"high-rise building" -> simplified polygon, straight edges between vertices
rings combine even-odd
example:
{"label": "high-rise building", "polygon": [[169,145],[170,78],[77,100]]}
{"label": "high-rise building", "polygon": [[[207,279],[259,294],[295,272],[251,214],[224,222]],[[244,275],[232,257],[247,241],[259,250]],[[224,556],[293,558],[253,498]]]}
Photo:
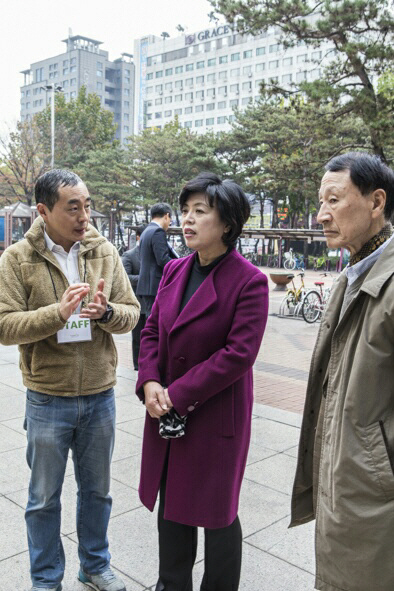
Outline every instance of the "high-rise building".
{"label": "high-rise building", "polygon": [[128,137],[134,133],[134,70],[133,55],[124,52],[120,58],[110,62],[108,52],[100,49],[102,42],[82,36],[71,36],[64,40],[67,47],[65,53],[31,64],[29,69],[23,71],[24,77],[24,84],[21,88],[21,121],[29,120],[34,115],[44,109],[50,102],[50,91],[46,90],[47,85],[55,84],[61,88],[67,101],[76,97],[81,87],[86,86],[88,93],[95,93],[99,96],[102,107],[112,112],[117,125],[116,136],[122,143],[126,143]]}
{"label": "high-rise building", "polygon": [[191,34],[184,34],[174,38],[162,38],[154,36],[147,36],[136,41],[134,50],[136,70],[135,87],[135,116],[134,125],[135,133],[150,127],[161,127],[178,116],[181,125],[202,133],[208,130],[227,131],[234,116],[234,107],[242,109],[259,98],[259,90],[262,82],[274,82],[284,87],[306,80],[314,80],[320,76],[322,64],[331,45],[325,44],[318,49],[309,47],[302,43],[285,50],[278,42],[278,31],[272,29],[257,36],[236,34],[229,25],[219,25],[213,28]]}

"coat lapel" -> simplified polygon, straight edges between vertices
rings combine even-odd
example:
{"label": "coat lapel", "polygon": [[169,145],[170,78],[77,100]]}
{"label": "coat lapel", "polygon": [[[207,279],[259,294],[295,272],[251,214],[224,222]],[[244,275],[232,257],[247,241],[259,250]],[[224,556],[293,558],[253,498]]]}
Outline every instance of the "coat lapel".
{"label": "coat lapel", "polygon": [[194,265],[195,256],[192,256],[182,262],[174,274],[174,278],[162,288],[159,290],[157,297],[160,307],[160,320],[164,325],[166,332],[169,333],[178,317],[182,297],[186,287],[192,266]]}

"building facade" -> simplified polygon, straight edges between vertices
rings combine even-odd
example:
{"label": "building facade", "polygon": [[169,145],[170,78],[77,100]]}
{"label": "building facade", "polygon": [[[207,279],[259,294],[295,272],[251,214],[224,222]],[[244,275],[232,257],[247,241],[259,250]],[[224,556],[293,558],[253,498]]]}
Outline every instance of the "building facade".
{"label": "building facade", "polygon": [[257,36],[235,34],[229,25],[220,25],[197,33],[182,35],[172,39],[148,36],[135,41],[134,53],[136,70],[135,85],[135,113],[134,128],[136,134],[145,128],[161,127],[177,116],[182,126],[192,128],[195,132],[203,133],[209,130],[216,132],[229,130],[234,117],[234,108],[242,109],[259,98],[259,90],[262,82],[274,82],[284,87],[306,80],[313,80],[319,77],[327,53],[331,46],[327,44],[315,50],[302,43],[285,50],[278,42],[278,33],[274,28]]}
{"label": "building facade", "polygon": [[67,101],[77,97],[80,87],[86,86],[88,93],[96,93],[100,99],[102,107],[112,112],[117,125],[116,136],[122,143],[127,143],[127,137],[134,133],[134,68],[133,55],[124,52],[120,58],[110,62],[108,52],[100,49],[101,42],[96,40],[81,36],[71,36],[64,40],[67,48],[65,53],[31,64],[29,69],[23,71],[24,77],[24,84],[21,88],[21,121],[30,120],[34,115],[42,110],[50,103],[52,90],[45,88],[53,84],[63,92]]}

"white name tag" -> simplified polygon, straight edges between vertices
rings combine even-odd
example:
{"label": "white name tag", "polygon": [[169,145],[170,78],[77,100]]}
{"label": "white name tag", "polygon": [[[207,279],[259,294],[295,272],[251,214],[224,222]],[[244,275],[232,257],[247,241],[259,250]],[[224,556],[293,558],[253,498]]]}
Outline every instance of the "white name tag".
{"label": "white name tag", "polygon": [[82,318],[77,314],[71,315],[63,329],[57,332],[57,342],[61,344],[62,343],[88,341],[92,340],[91,330],[90,319],[86,318]]}

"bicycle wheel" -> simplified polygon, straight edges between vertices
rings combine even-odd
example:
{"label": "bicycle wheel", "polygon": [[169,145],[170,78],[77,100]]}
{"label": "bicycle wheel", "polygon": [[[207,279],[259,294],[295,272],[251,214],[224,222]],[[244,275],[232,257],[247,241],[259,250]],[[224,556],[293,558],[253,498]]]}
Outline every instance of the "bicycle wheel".
{"label": "bicycle wheel", "polygon": [[294,270],[296,263],[294,258],[287,258],[289,259],[285,259],[283,265],[286,270]]}
{"label": "bicycle wheel", "polygon": [[307,293],[303,301],[302,308],[302,315],[304,319],[307,323],[313,323],[317,321],[321,315],[322,307],[322,302],[320,294],[316,291],[313,290]]}

